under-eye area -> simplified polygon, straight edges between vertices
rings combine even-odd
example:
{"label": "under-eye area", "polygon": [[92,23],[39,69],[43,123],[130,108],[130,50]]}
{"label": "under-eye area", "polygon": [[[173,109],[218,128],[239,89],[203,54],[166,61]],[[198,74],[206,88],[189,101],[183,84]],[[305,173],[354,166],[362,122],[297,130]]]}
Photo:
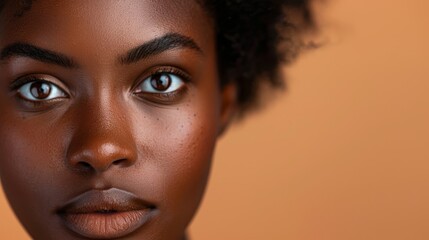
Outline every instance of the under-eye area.
{"label": "under-eye area", "polygon": [[173,67],[156,67],[155,69],[149,71],[149,76],[144,74],[143,80],[139,80],[137,85],[138,86],[134,87],[133,94],[139,98],[143,100],[148,101],[155,103],[168,105],[178,103],[184,96],[187,92],[190,84],[192,84],[191,76],[187,73],[179,68]]}
{"label": "under-eye area", "polygon": [[32,112],[48,110],[53,107],[59,103],[69,98],[70,98],[70,94],[66,91],[64,86],[60,87],[59,80],[54,77],[46,75],[39,74],[37,75],[32,75],[21,77],[11,83],[9,87],[18,103],[22,107],[24,111],[34,111]]}

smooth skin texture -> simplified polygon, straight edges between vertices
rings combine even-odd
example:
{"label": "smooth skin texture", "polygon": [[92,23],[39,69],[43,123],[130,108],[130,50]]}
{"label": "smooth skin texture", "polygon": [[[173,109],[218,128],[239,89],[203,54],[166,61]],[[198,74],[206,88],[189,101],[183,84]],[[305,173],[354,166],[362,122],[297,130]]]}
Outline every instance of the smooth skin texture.
{"label": "smooth skin texture", "polygon": [[[200,202],[206,185],[216,141],[227,125],[234,111],[234,87],[230,86],[220,89],[217,71],[214,26],[204,9],[194,0],[147,1],[143,0],[105,0],[101,1],[77,0],[70,1],[38,0],[21,16],[15,16],[20,9],[16,1],[8,1],[0,16],[0,47],[2,55],[0,65],[0,177],[7,197],[18,218],[34,239],[85,239],[66,227],[57,213],[58,208],[74,197],[89,190],[103,190],[115,188],[130,192],[154,205],[153,215],[147,223],[124,238],[129,239],[181,239]],[[157,91],[152,83],[159,87],[165,91]],[[171,80],[171,85],[165,85],[165,79]]]}

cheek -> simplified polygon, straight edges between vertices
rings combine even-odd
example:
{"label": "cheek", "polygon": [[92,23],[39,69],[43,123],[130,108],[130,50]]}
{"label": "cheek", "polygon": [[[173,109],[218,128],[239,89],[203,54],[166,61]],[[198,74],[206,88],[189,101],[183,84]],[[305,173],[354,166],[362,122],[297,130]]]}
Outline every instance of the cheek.
{"label": "cheek", "polygon": [[196,118],[192,121],[183,121],[179,128],[166,142],[167,149],[160,166],[164,175],[164,193],[163,200],[168,209],[171,214],[172,219],[182,220],[181,222],[177,221],[172,225],[179,229],[185,228],[194,214],[202,198],[208,177],[215,143],[215,138],[217,131],[212,119]]}
{"label": "cheek", "polygon": [[[159,163],[171,183],[169,186],[172,193],[185,195],[193,193],[189,191],[202,191],[209,171],[212,155],[214,148],[217,134],[217,130],[215,122],[215,117],[206,117],[208,116],[194,117],[186,116],[181,119],[176,117],[175,120],[169,120],[171,125],[177,124],[177,129],[171,131],[171,134],[165,142],[166,146],[166,154],[162,157],[165,161]],[[180,189],[176,186],[183,187]]]}
{"label": "cheek", "polygon": [[1,135],[0,144],[0,154],[1,158],[0,165],[1,165],[0,169],[2,177],[2,183],[7,187],[13,184],[13,190],[17,191],[22,188],[34,189],[41,188],[37,184],[42,177],[47,175],[51,172],[50,163],[53,153],[49,145],[43,138],[39,138],[37,133],[35,133],[34,129],[22,127],[18,128],[13,128],[13,125],[4,124],[0,130]]}
{"label": "cheek", "polygon": [[[53,197],[54,191],[51,190],[56,184],[58,177],[55,173],[62,161],[51,161],[61,159],[58,152],[61,148],[52,144],[59,141],[48,141],[49,136],[40,135],[47,131],[40,131],[39,130],[21,123],[19,128],[13,128],[15,124],[6,121],[2,121],[0,145],[0,172],[3,187],[9,202],[20,220],[27,226],[39,226],[38,222],[49,222],[46,213],[52,211],[48,206],[52,206]],[[38,231],[32,228],[33,233]]]}
{"label": "cheek", "polygon": [[138,167],[151,176],[151,180],[157,189],[155,194],[161,202],[161,213],[167,213],[169,217],[161,218],[165,225],[175,229],[184,229],[194,214],[202,198],[211,166],[211,161],[217,138],[218,120],[217,102],[213,94],[212,99],[200,98],[196,101],[183,104],[183,106],[156,114],[152,113],[150,117],[146,121],[146,127],[137,128],[134,132],[139,132],[140,139],[139,144],[141,150],[140,154],[144,162]]}

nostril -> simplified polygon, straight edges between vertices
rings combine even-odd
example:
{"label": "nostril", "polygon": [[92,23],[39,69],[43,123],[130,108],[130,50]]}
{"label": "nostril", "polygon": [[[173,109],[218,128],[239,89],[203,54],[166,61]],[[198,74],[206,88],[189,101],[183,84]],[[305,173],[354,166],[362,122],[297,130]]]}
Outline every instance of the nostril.
{"label": "nostril", "polygon": [[81,161],[77,163],[77,166],[82,170],[89,171],[93,170],[93,168],[89,163],[82,161]]}
{"label": "nostril", "polygon": [[126,144],[115,143],[117,144],[109,143],[105,143],[102,141],[91,140],[91,142],[71,148],[73,145],[70,146],[67,154],[67,163],[68,167],[83,173],[99,174],[109,170],[112,166],[116,169],[120,169],[132,166],[136,160],[136,152],[133,146],[129,147],[128,141]]}
{"label": "nostril", "polygon": [[125,163],[126,161],[126,159],[119,159],[114,161],[113,160],[112,165],[121,165]]}

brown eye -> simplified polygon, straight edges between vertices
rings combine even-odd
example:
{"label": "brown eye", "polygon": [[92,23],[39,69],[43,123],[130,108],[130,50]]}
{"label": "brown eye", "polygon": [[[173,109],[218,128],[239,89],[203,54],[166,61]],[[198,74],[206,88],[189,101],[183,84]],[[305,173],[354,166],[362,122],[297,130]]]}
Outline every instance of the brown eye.
{"label": "brown eye", "polygon": [[138,88],[137,92],[140,93],[168,93],[177,91],[185,85],[185,81],[179,76],[175,74],[171,73],[157,73],[150,76],[143,81]]}
{"label": "brown eye", "polygon": [[48,97],[51,91],[51,86],[48,84],[44,82],[33,82],[30,87],[30,91],[32,96],[37,99],[42,100]]}
{"label": "brown eye", "polygon": [[23,85],[17,90],[20,96],[25,99],[31,101],[45,101],[58,98],[62,98],[67,97],[67,94],[60,88],[54,84],[47,81],[36,80],[36,81],[29,82]]}
{"label": "brown eye", "polygon": [[160,91],[166,91],[170,86],[172,81],[169,75],[170,74],[162,73],[160,74],[156,74],[151,77],[150,80],[151,85],[155,90]]}

